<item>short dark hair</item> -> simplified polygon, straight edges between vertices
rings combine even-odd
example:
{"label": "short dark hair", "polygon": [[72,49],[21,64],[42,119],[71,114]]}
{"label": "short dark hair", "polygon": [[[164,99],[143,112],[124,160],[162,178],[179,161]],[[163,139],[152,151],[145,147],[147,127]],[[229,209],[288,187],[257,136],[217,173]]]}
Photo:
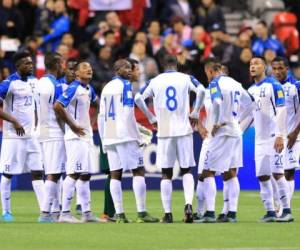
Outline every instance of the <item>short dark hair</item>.
{"label": "short dark hair", "polygon": [[56,68],[57,67],[57,63],[61,60],[61,55],[59,53],[55,52],[53,53],[47,53],[45,56],[44,65],[45,63],[45,68],[49,70],[49,69],[51,70]]}
{"label": "short dark hair", "polygon": [[131,64],[128,60],[124,59],[118,59],[114,64],[113,66],[114,70],[115,74],[116,73],[127,63]]}
{"label": "short dark hair", "polygon": [[162,64],[164,68],[173,67],[177,67],[178,61],[177,62],[177,57],[173,55],[167,55],[163,58],[162,63]]}
{"label": "short dark hair", "polygon": [[266,22],[267,21],[262,20],[259,20],[256,24],[256,25],[260,24],[267,28],[268,28],[268,26]]}
{"label": "short dark hair", "polygon": [[286,67],[289,67],[289,60],[288,62],[287,58],[279,56],[275,57],[272,61],[272,63],[275,62],[283,62]]}
{"label": "short dark hair", "polygon": [[126,60],[131,64],[133,70],[135,66],[135,65],[140,63],[136,60],[131,58],[127,58]]}
{"label": "short dark hair", "polygon": [[13,61],[14,65],[17,65],[19,61],[23,59],[23,58],[30,57],[31,57],[31,53],[30,55],[29,51],[25,50],[24,51],[20,51],[16,52],[13,56]]}
{"label": "short dark hair", "polygon": [[261,59],[264,63],[265,65],[266,63],[266,59],[262,56],[253,56],[251,59],[251,60],[256,58],[257,59]]}
{"label": "short dark hair", "polygon": [[69,62],[73,62],[77,64],[78,62],[78,60],[76,58],[72,57],[70,58],[68,58],[66,62],[66,64],[71,63]]}
{"label": "short dark hair", "polygon": [[214,71],[218,71],[222,70],[222,65],[219,59],[218,59],[214,57],[210,57],[212,58],[208,58],[204,60],[204,66],[207,67],[211,67]]}
{"label": "short dark hair", "polygon": [[105,37],[111,34],[114,35],[114,31],[110,29],[106,31],[103,33],[104,38]]}

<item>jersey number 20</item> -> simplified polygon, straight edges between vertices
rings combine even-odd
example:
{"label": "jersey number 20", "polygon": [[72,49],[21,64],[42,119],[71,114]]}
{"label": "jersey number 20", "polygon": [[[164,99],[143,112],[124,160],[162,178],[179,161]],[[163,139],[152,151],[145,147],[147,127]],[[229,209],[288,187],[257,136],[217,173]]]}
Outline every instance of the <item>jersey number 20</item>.
{"label": "jersey number 20", "polygon": [[171,111],[175,111],[177,109],[178,103],[177,99],[176,98],[176,90],[173,86],[169,86],[166,90],[166,98],[167,96],[166,105],[168,110]]}
{"label": "jersey number 20", "polygon": [[107,121],[107,117],[110,118],[112,118],[112,120],[115,120],[115,112],[114,99],[112,96],[109,103],[109,107],[107,104],[107,100],[108,99],[104,98],[105,106],[105,121]]}

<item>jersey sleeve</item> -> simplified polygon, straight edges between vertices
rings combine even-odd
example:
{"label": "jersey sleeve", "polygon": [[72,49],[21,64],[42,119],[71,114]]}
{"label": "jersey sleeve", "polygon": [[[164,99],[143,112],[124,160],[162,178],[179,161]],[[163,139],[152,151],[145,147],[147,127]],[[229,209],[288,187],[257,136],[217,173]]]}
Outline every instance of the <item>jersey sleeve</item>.
{"label": "jersey sleeve", "polygon": [[200,84],[200,83],[194,76],[190,75],[190,80],[193,85],[197,88]]}
{"label": "jersey sleeve", "polygon": [[61,94],[62,96],[63,90],[63,88],[61,83],[59,83],[55,85],[54,94],[53,104],[57,99],[58,99]]}
{"label": "jersey sleeve", "polygon": [[96,102],[97,98],[96,92],[95,91],[93,87],[91,86],[90,85],[90,89],[91,97],[90,95],[91,99],[91,102],[94,102],[92,103]]}
{"label": "jersey sleeve", "polygon": [[140,95],[144,98],[142,99],[146,99],[154,95],[153,92],[152,85],[152,81],[148,81],[145,86],[141,88],[139,94],[140,92]]}
{"label": "jersey sleeve", "polygon": [[8,80],[4,80],[0,85],[0,97],[3,101],[5,99],[7,94],[9,90],[9,87],[11,82]]}
{"label": "jersey sleeve", "polygon": [[78,86],[76,85],[71,85],[58,97],[57,102],[61,103],[64,107],[67,107],[69,105],[75,94]]}
{"label": "jersey sleeve", "polygon": [[296,81],[295,84],[295,85],[297,92],[298,101],[300,104],[300,81]]}
{"label": "jersey sleeve", "polygon": [[275,105],[277,107],[284,106],[285,104],[285,98],[283,89],[281,85],[282,84],[280,84],[276,82],[275,82],[272,84],[274,93]]}
{"label": "jersey sleeve", "polygon": [[221,90],[219,86],[218,82],[211,82],[209,85],[209,87],[211,99],[213,102],[216,99],[220,99],[224,98],[222,96]]}

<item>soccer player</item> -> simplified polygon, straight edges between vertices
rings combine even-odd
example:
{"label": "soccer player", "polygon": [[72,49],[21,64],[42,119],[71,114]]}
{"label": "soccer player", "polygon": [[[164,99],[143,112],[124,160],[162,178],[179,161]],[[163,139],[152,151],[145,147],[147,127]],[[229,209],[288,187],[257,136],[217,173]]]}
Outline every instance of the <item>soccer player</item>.
{"label": "soccer player", "polygon": [[32,77],[33,71],[33,63],[28,51],[14,53],[13,61],[17,71],[0,84],[0,96],[3,101],[3,110],[8,116],[3,123],[3,135],[0,164],[2,173],[1,180],[1,197],[3,214],[2,217],[3,221],[14,221],[11,211],[11,180],[13,175],[20,174],[29,169],[32,175],[32,184],[39,204],[40,210],[42,210],[43,192],[44,192],[43,169],[40,146],[37,137],[38,119],[37,115],[36,88],[37,79]]}
{"label": "soccer player", "polygon": [[[255,154],[256,176],[259,178],[261,199],[267,212],[265,216],[261,218],[261,222],[286,222],[293,221],[293,217],[291,213],[289,195],[287,182],[284,176],[284,171],[283,166],[285,162],[284,147],[284,139],[286,131],[286,112],[284,92],[281,85],[276,79],[265,75],[266,64],[263,58],[255,57],[250,60],[250,74],[255,82],[249,89],[250,94],[255,98],[256,108],[253,112],[255,132]],[[272,184],[270,178],[272,174],[277,182],[281,203],[283,210],[282,215],[278,218],[276,218],[273,195]]]}
{"label": "soccer player", "polygon": [[40,131],[39,140],[41,144],[44,168],[47,178],[45,182],[45,191],[42,212],[39,218],[39,222],[53,222],[58,220],[60,209],[58,205],[50,214],[52,204],[54,199],[58,200],[58,190],[60,187],[57,183],[65,171],[66,156],[64,138],[64,124],[58,120],[54,111],[53,106],[57,98],[63,93],[62,85],[57,79],[61,77],[63,73],[61,55],[57,53],[53,53],[45,55],[45,61],[46,75],[39,80],[37,86],[37,91],[40,99]]}
{"label": "soccer player", "polygon": [[295,79],[291,76],[288,76],[289,68],[289,64],[286,58],[280,57],[276,57],[272,62],[273,74],[276,78],[282,85],[285,95],[285,103],[287,110],[287,140],[286,159],[286,165],[284,165],[285,172],[285,176],[289,187],[290,199],[292,199],[295,187],[295,170],[299,168],[300,148],[300,111],[299,107],[300,95],[299,97],[300,89],[300,82]]}
{"label": "soccer player", "polygon": [[140,145],[141,139],[134,113],[134,101],[132,91],[132,85],[130,81],[132,70],[131,64],[126,59],[120,59],[114,63],[114,69],[116,76],[104,87],[101,95],[99,119],[100,123],[100,133],[103,145],[103,149],[107,153],[111,175],[110,188],[111,194],[115,205],[117,223],[128,223],[129,221],[126,217],[124,212],[123,203],[122,190],[121,186],[122,172],[127,170],[131,170],[133,175],[133,189],[135,196],[138,215],[137,222],[158,222],[158,219],[150,216],[146,209],[146,195],[145,170],[143,164],[143,153]]}
{"label": "soccer player", "polygon": [[[193,222],[193,217],[192,204],[194,192],[194,180],[191,171],[191,167],[195,166],[193,147],[193,131],[192,127],[196,124],[199,118],[199,112],[204,100],[205,92],[204,88],[194,77],[178,72],[177,71],[177,60],[175,56],[168,55],[164,58],[163,63],[165,72],[152,79],[135,97],[135,101],[139,108],[144,112],[151,124],[158,129],[157,167],[162,168],[161,195],[162,202],[165,213],[161,221],[165,223],[172,223],[173,219],[171,206],[172,202],[172,183],[173,169],[176,159],[179,161],[181,173],[183,177],[183,183],[185,202],[184,212],[185,216],[184,222],[188,223]],[[190,114],[189,97],[190,90],[197,94],[194,110]],[[148,110],[145,101],[148,97],[153,97],[154,108],[156,116]]]}
{"label": "soccer player", "polygon": [[222,71],[222,66],[215,58],[209,58],[205,63],[205,70],[209,83],[210,94],[212,103],[213,119],[213,124],[211,132],[212,137],[209,140],[205,149],[205,156],[202,174],[204,181],[203,187],[204,191],[204,196],[206,204],[206,212],[199,222],[206,223],[215,222],[215,206],[216,190],[215,177],[216,173],[223,173],[223,180],[231,182],[228,188],[228,194],[229,198],[228,207],[228,212],[226,216],[226,221],[232,222],[236,222],[236,216],[239,190],[239,186],[236,174],[236,169],[231,167],[241,166],[242,147],[241,130],[239,124],[240,117],[247,116],[247,111],[240,115],[240,106],[247,110],[252,108],[252,100],[247,91],[242,88],[241,84],[237,82],[233,79],[225,75]]}
{"label": "soccer player", "polygon": [[82,61],[76,65],[75,70],[76,80],[72,82],[66,90],[59,96],[54,105],[54,109],[59,119],[66,123],[65,142],[67,161],[66,170],[67,176],[64,181],[63,185],[62,206],[62,211],[58,222],[75,223],[79,222],[71,213],[71,203],[76,183],[78,181],[77,190],[82,208],[82,213],[81,222],[97,222],[101,221],[92,214],[90,205],[91,201],[90,192],[90,183],[92,158],[92,131],[89,114],[90,102],[97,102],[97,97],[93,89],[89,84],[92,78],[93,72],[91,66],[88,62]]}

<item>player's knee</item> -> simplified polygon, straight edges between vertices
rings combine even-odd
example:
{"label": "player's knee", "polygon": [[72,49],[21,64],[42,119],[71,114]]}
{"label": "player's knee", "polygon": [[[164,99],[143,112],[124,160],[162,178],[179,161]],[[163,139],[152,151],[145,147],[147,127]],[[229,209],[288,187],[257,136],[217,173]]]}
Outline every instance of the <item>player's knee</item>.
{"label": "player's knee", "polygon": [[286,180],[290,181],[294,180],[295,170],[294,169],[292,170],[286,170],[285,172],[285,176]]}
{"label": "player's knee", "polygon": [[172,179],[173,175],[173,169],[171,168],[165,168],[167,169],[162,169],[162,179]]}
{"label": "player's knee", "polygon": [[81,175],[80,175],[79,179],[83,181],[89,181],[91,177],[91,174],[83,174]]}
{"label": "player's knee", "polygon": [[122,170],[114,170],[116,171],[111,171],[111,179],[120,180],[122,179]]}
{"label": "player's knee", "polygon": [[181,175],[188,174],[186,173],[191,173],[191,168],[180,168],[180,171]]}
{"label": "player's knee", "polygon": [[32,177],[32,180],[42,180],[43,178],[43,171],[32,171],[31,173]]}
{"label": "player's knee", "polygon": [[260,176],[258,177],[259,181],[263,182],[266,181],[270,180],[270,176],[264,175],[262,176]]}
{"label": "player's knee", "polygon": [[137,168],[132,170],[133,176],[144,176],[145,175],[145,171],[144,167],[139,167]]}

